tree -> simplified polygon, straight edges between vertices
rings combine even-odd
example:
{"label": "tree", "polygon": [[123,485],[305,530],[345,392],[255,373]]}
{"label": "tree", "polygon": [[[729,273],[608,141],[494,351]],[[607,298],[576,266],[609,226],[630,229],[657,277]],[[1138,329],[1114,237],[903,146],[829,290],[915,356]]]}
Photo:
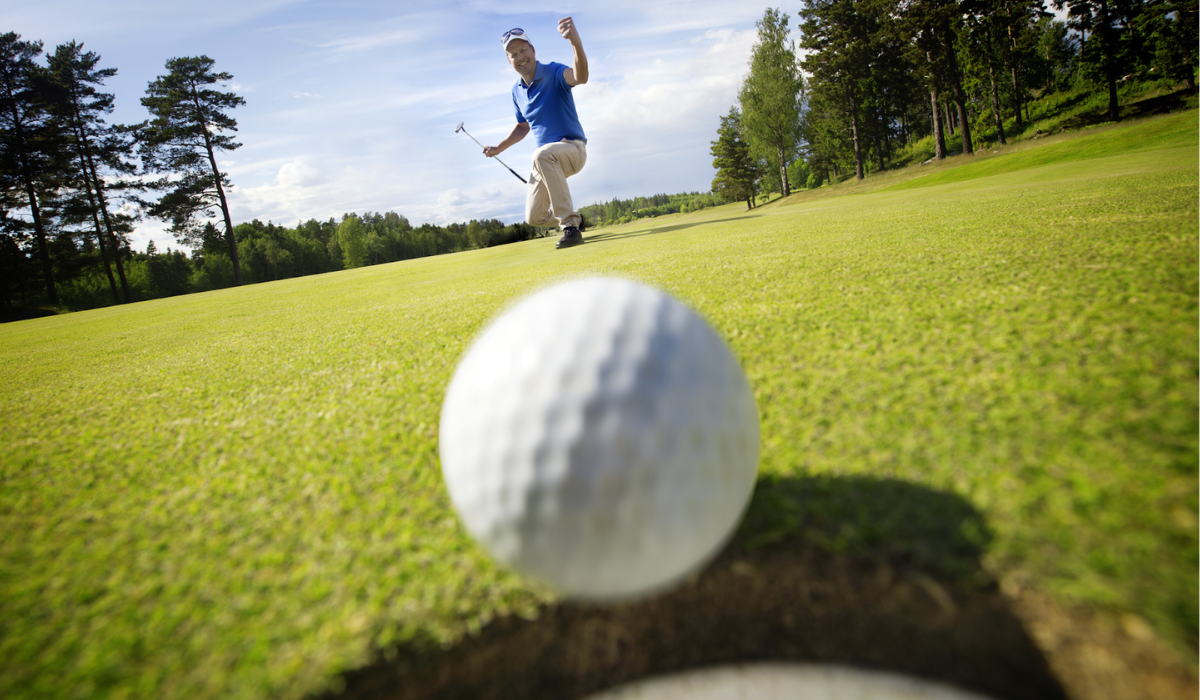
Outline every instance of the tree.
{"label": "tree", "polygon": [[364,266],[368,264],[367,232],[360,218],[355,214],[346,214],[338,227],[337,236],[344,258],[344,264],[346,268],[355,268]]}
{"label": "tree", "polygon": [[1100,42],[1101,61],[1103,74],[1108,92],[1108,102],[1107,113],[1110,120],[1118,121],[1120,117],[1116,84],[1119,58],[1117,52],[1116,22],[1117,18],[1111,0],[1054,0],[1053,4],[1057,10],[1068,9],[1068,26],[1077,31],[1084,32],[1091,31]]}
{"label": "tree", "polygon": [[718,171],[712,183],[712,191],[729,201],[746,200],[748,209],[753,208],[757,189],[758,170],[750,153],[749,146],[742,137],[741,115],[736,106],[731,108],[727,116],[722,117],[717,140],[711,143],[711,153],[714,157],[713,165]]}
{"label": "tree", "polygon": [[1193,92],[1197,90],[1196,71],[1200,43],[1197,0],[1151,0],[1139,19],[1139,28],[1152,47],[1154,68],[1164,80],[1171,82],[1184,82],[1188,90]]}
{"label": "tree", "polygon": [[968,71],[973,66],[980,75],[980,81],[986,83],[990,100],[990,109],[999,144],[1007,144],[1003,123],[1003,117],[995,71],[996,58],[993,37],[996,30],[993,16],[986,11],[986,6],[982,3],[964,3],[964,10],[966,12],[964,32],[959,36],[963,43],[964,54],[974,65],[968,65]]}
{"label": "tree", "polygon": [[225,222],[225,235],[238,286],[243,282],[235,235],[225,191],[230,184],[227,175],[220,171],[216,159],[216,151],[232,151],[241,146],[227,132],[236,132],[236,121],[225,113],[245,103],[244,99],[231,92],[223,92],[210,87],[233,79],[231,73],[213,73],[214,60],[205,56],[170,59],[166,64],[168,73],[151,82],[141,102],[151,113],[152,119],[142,126],[143,160],[149,171],[178,175],[178,179],[164,178],[154,183],[153,188],[168,191],[156,202],[149,205],[150,215],[172,221],[171,230],[181,242],[194,248],[201,244],[203,225],[218,209]]}
{"label": "tree", "polygon": [[752,153],[764,158],[779,175],[782,195],[787,196],[790,192],[786,169],[796,150],[799,139],[804,83],[797,59],[793,42],[788,40],[788,18],[777,9],[768,8],[758,23],[758,41],[753,48],[749,72],[738,95],[742,113],[742,122]]}
{"label": "tree", "polygon": [[[106,191],[111,187],[101,175],[100,168],[104,167],[109,173],[132,174],[136,168],[129,160],[132,156],[133,144],[127,130],[120,127],[108,127],[102,117],[113,110],[113,95],[98,92],[97,87],[118,72],[115,68],[95,69],[101,57],[93,52],[84,52],[82,45],[73,41],[59,46],[48,62],[55,89],[54,104],[56,117],[63,123],[76,171],[72,179],[93,222],[105,270],[109,280],[115,302],[120,303],[110,267],[110,258],[115,263],[125,302],[132,301],[122,259],[125,243],[118,232],[117,216],[109,212]],[[117,182],[116,187],[131,187],[129,182]]]}
{"label": "tree", "polygon": [[962,21],[962,11],[955,0],[899,0],[897,8],[902,18],[901,24],[910,41],[910,53],[916,63],[924,61],[927,69],[936,135],[938,118],[937,112],[940,95],[948,88],[956,105],[964,155],[973,154],[973,149],[967,107],[966,94],[962,85],[962,77],[956,49],[958,31]]}
{"label": "tree", "polygon": [[1036,49],[1039,60],[1042,88],[1051,91],[1058,91],[1068,84],[1073,64],[1077,59],[1077,44],[1075,39],[1070,33],[1065,23],[1046,17],[1038,19]]}
{"label": "tree", "polygon": [[861,180],[865,176],[861,122],[861,111],[864,88],[870,80],[868,20],[860,11],[862,5],[851,0],[808,0],[800,15],[803,20],[801,46],[810,52],[803,62],[803,66],[811,75],[812,92],[827,107],[817,114],[841,123],[843,129],[849,129],[854,159],[856,179]]}
{"label": "tree", "polygon": [[987,14],[991,24],[995,26],[996,34],[1003,34],[1008,40],[1001,38],[997,43],[1004,46],[1004,52],[1009,68],[1012,105],[1016,126],[1021,127],[1024,123],[1022,109],[1028,106],[1028,81],[1023,79],[1036,58],[1036,23],[1039,18],[1047,16],[1044,0],[978,0],[981,11]]}
{"label": "tree", "polygon": [[47,299],[52,304],[59,303],[41,200],[57,187],[52,181],[56,173],[54,161],[59,144],[57,128],[46,107],[46,81],[43,69],[34,60],[42,51],[42,42],[21,41],[18,34],[11,32],[0,35],[0,192],[3,196],[0,208],[28,208],[34,231],[34,240],[41,263]]}

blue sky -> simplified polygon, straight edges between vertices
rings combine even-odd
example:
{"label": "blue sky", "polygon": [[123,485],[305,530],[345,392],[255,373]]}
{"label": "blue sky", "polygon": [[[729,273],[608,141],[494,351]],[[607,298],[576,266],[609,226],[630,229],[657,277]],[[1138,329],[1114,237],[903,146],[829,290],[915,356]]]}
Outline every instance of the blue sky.
{"label": "blue sky", "polygon": [[[102,56],[101,66],[120,70],[106,86],[116,97],[115,123],[139,122],[148,116],[138,100],[169,58],[205,54],[234,76],[230,87],[248,103],[234,111],[241,148],[218,157],[235,185],[230,200],[235,223],[257,219],[292,226],[301,220],[337,218],[348,212],[397,211],[415,223],[447,223],[485,217],[517,222],[523,216],[524,186],[453,127],[460,121],[481,143],[496,144],[508,133],[514,121],[509,94],[516,75],[506,62],[498,37],[518,25],[528,32],[541,60],[570,63],[570,45],[555,31],[559,17],[574,17],[590,61],[590,82],[575,89],[576,105],[589,140],[587,167],[570,181],[577,205],[663,192],[708,191],[714,174],[708,148],[722,117],[734,103],[756,35],[754,24],[768,5],[738,2],[613,0],[569,6],[537,2],[322,2],[307,0],[212,0],[203,4],[168,1],[0,0],[1,31],[16,31],[26,40],[43,40],[47,52],[73,38]],[[141,250],[152,237],[160,249],[178,246],[157,221],[141,223],[132,244]],[[518,172],[527,173],[534,143],[530,137],[500,157]],[[782,7],[795,27],[799,5]]]}

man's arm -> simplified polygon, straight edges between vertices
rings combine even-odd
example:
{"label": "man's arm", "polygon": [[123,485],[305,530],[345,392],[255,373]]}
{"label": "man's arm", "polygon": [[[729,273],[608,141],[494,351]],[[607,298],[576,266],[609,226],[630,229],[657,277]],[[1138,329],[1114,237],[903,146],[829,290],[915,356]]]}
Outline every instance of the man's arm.
{"label": "man's arm", "polygon": [[484,156],[493,157],[503,152],[513,145],[524,139],[531,129],[529,122],[518,122],[508,136],[497,146],[486,146],[483,150]]}
{"label": "man's arm", "polygon": [[579,35],[571,17],[567,17],[560,20],[558,27],[561,35],[571,43],[573,51],[573,66],[565,69],[563,76],[568,85],[572,87],[586,83],[588,79],[588,62]]}

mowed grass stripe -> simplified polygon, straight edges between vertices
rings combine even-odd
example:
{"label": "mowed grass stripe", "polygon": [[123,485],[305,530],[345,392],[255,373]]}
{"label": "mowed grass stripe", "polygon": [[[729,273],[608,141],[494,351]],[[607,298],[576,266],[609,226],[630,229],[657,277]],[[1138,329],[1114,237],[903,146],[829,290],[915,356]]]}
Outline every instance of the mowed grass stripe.
{"label": "mowed grass stripe", "polygon": [[[1058,163],[1110,157],[1123,154],[1170,149],[1195,134],[1198,125],[1196,111],[1186,111],[1163,118],[1144,121],[1133,126],[1108,125],[1097,129],[1085,138],[1057,136],[1049,138],[1045,143],[1029,142],[1006,148],[1003,158],[986,157],[989,153],[985,147],[980,153],[984,157],[948,170],[943,170],[894,185],[890,189],[909,189],[951,182],[959,182]],[[1095,163],[1094,168],[1103,173],[1104,163]]]}
{"label": "mowed grass stripe", "polygon": [[[1196,648],[1197,182],[1195,130],[1174,130],[1157,151],[1089,157],[906,191],[881,191],[745,212],[743,204],[597,231],[587,245],[564,252],[542,241],[0,326],[0,363],[8,379],[0,396],[0,528],[0,695],[7,697],[298,697],[395,643],[430,649],[446,645],[499,614],[530,613],[550,596],[492,565],[458,526],[441,484],[436,451],[439,403],[459,355],[488,318],[521,295],[557,280],[591,273],[628,276],[666,288],[709,318],[742,360],[758,398],[763,428],[762,479],[863,477],[900,480],[963,496],[983,514],[989,530],[962,535],[984,547],[986,568],[1078,602],[1136,612],[1182,649]],[[948,576],[969,568],[955,549],[924,540],[921,523],[897,523],[888,511],[798,497],[754,502],[755,544],[799,538],[862,557],[903,557]],[[1123,128],[1157,129],[1173,117]]]}

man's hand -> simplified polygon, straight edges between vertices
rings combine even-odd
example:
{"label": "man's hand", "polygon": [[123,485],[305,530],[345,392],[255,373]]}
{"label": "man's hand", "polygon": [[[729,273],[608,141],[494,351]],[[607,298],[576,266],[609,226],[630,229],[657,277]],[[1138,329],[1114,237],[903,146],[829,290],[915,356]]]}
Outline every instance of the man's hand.
{"label": "man's hand", "polygon": [[560,34],[572,44],[574,60],[571,67],[567,68],[563,74],[565,80],[570,87],[588,82],[588,64],[578,32],[571,17],[565,17],[559,21],[558,27]]}
{"label": "man's hand", "polygon": [[526,135],[530,132],[532,126],[527,122],[518,122],[513,128],[509,135],[497,146],[484,146],[482,151],[484,155],[490,158],[495,157],[502,153],[510,147],[524,139]]}
{"label": "man's hand", "polygon": [[581,41],[576,28],[571,17],[565,17],[559,21],[558,30],[562,36],[576,46],[580,45]]}

